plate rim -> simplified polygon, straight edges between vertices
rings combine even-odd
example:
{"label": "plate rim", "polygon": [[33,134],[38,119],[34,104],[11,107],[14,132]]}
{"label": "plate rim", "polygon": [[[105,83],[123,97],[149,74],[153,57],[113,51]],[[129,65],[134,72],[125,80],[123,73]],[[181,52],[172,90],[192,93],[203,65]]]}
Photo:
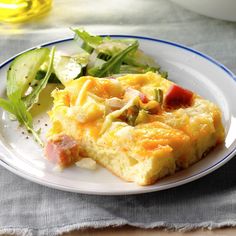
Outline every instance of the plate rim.
{"label": "plate rim", "polygon": [[[146,193],[160,191],[167,189],[173,188],[191,182],[200,178],[214,171],[222,166],[231,159],[233,158],[236,153],[236,145],[234,146],[230,153],[229,153],[216,163],[197,173],[189,176],[176,182],[172,182],[156,187],[151,185],[149,186],[143,187],[143,189],[119,191],[113,191],[113,192],[105,190],[106,191],[88,190],[80,190],[76,188],[66,186],[62,184],[56,184],[49,181],[42,180],[22,170],[17,169],[14,165],[13,167],[3,160],[1,158],[2,153],[0,153],[0,164],[7,169],[12,172],[26,179],[34,182],[44,186],[65,191],[87,194],[100,195],[129,195]],[[155,38],[142,36],[132,35],[125,35],[113,34],[109,35],[107,34],[105,35],[101,35],[103,38],[109,36],[115,38],[133,38],[142,40],[146,40],[160,43],[168,45],[182,49],[190,52],[199,56],[207,61],[212,63],[222,70],[232,79],[236,82],[236,75],[229,69],[221,63],[209,56],[199,51],[187,46],[171,41]],[[38,45],[25,50],[11,57],[0,64],[0,70],[12,61],[18,56],[28,51],[41,47],[45,47],[53,45],[70,41],[73,41],[73,37],[69,37],[41,44]],[[0,146],[6,151],[8,155],[13,155],[5,146],[1,141]]]}

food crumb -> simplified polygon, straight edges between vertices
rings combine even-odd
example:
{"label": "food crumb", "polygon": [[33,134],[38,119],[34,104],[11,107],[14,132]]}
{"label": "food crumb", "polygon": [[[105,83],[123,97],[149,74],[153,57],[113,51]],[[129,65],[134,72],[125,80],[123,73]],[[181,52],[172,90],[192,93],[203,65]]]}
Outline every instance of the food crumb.
{"label": "food crumb", "polygon": [[46,126],[48,126],[47,122],[45,125]]}
{"label": "food crumb", "polygon": [[26,139],[29,139],[29,136],[26,136]]}
{"label": "food crumb", "polygon": [[24,130],[23,132],[22,130],[22,134],[25,134]]}

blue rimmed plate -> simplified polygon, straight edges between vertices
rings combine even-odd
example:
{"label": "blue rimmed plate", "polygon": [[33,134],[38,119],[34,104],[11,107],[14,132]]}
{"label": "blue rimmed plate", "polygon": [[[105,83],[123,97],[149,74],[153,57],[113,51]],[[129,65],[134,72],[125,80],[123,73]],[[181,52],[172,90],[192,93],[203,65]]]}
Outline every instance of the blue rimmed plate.
{"label": "blue rimmed plate", "polygon": [[[217,147],[207,157],[185,170],[180,171],[173,176],[167,177],[150,186],[141,187],[133,183],[128,183],[121,180],[100,166],[94,171],[85,170],[74,167],[66,169],[62,172],[54,171],[52,166],[44,157],[42,148],[30,138],[28,138],[24,130],[18,127],[18,123],[10,121],[6,112],[0,110],[1,119],[0,122],[0,164],[16,174],[37,183],[62,190],[83,193],[103,195],[113,195],[134,194],[157,191],[174,187],[190,182],[206,175],[220,167],[232,158],[236,152],[236,112],[235,99],[236,83],[235,75],[223,65],[211,58],[199,52],[187,47],[172,42],[144,37],[121,35],[113,35],[114,38],[135,38],[139,41],[141,49],[155,58],[164,70],[168,71],[170,79],[183,86],[218,104],[222,111],[223,115],[223,121],[226,131],[226,137],[225,144]],[[34,110],[33,109],[35,128],[42,127],[42,137],[45,134],[48,122],[46,110],[50,109],[51,98],[49,97],[50,91],[54,88],[50,85],[43,93],[40,100],[41,106]],[[73,39],[66,39],[48,43],[42,46],[51,47],[55,45],[57,49],[67,53],[76,53],[77,46]],[[2,82],[0,86],[0,97],[4,96],[5,90],[6,73],[10,62],[16,57],[13,57],[0,66],[0,78]]]}

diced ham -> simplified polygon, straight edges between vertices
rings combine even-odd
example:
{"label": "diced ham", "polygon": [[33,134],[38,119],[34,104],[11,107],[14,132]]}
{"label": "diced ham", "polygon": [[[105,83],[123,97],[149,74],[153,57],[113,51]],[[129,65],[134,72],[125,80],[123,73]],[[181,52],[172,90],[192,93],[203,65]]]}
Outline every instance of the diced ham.
{"label": "diced ham", "polygon": [[174,84],[174,85],[171,86],[165,97],[164,103],[166,107],[171,109],[173,108],[175,109],[180,107],[184,107],[191,106],[193,99],[193,92],[190,91],[179,86]]}
{"label": "diced ham", "polygon": [[146,95],[140,92],[139,96],[141,101],[143,102],[141,103],[148,103],[149,100]]}
{"label": "diced ham", "polygon": [[54,140],[49,140],[46,145],[45,150],[45,154],[48,160],[60,166],[61,167],[66,167],[71,165],[78,161],[80,159],[78,143],[71,137],[66,135],[60,135],[62,136],[58,136],[58,138]]}

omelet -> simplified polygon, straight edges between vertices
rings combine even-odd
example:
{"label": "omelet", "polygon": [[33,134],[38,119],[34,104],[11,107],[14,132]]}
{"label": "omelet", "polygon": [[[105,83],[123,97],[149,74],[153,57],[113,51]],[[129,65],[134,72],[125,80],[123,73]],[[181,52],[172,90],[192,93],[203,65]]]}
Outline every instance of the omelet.
{"label": "omelet", "polygon": [[180,169],[186,168],[198,161],[211,149],[224,141],[225,134],[222,122],[220,109],[213,103],[188,90],[183,88],[153,72],[149,72],[145,74],[130,74],[114,78],[97,78],[89,76],[80,77],[79,79],[67,82],[62,90],[57,89],[52,92],[54,103],[53,107],[49,114],[52,125],[47,135],[48,142],[45,149],[46,156],[62,167],[67,167],[84,158],[91,158],[124,180],[136,183],[140,185],[149,185],[154,183],[159,179],[173,174]]}

